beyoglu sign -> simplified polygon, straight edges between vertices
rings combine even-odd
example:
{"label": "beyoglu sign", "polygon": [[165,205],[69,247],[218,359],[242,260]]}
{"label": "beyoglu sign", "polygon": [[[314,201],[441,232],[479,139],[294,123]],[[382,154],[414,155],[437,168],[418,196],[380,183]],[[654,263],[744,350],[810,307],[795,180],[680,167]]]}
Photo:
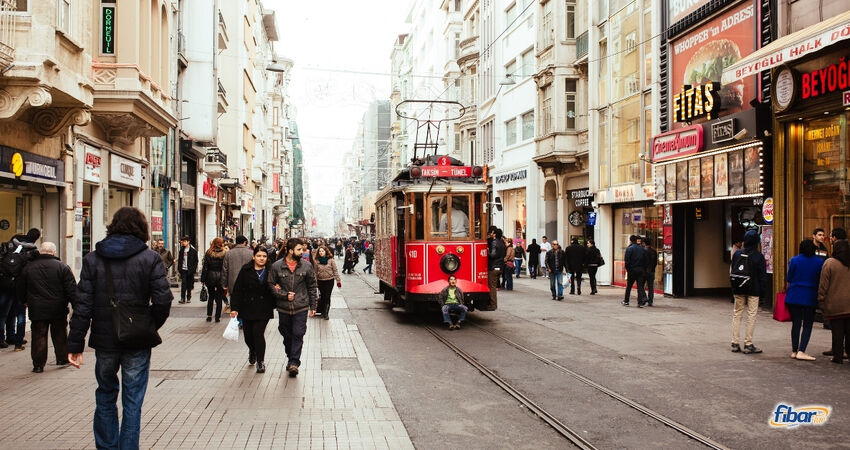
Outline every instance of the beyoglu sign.
{"label": "beyoglu sign", "polygon": [[846,89],[850,86],[850,60],[845,57],[841,57],[838,62],[822,68],[809,72],[801,74],[800,85],[801,83],[801,98],[806,99]]}
{"label": "beyoglu sign", "polygon": [[703,127],[700,125],[693,125],[688,127],[682,128],[655,136],[652,141],[652,161],[655,162],[676,158],[694,154],[702,150],[704,142],[703,135]]}

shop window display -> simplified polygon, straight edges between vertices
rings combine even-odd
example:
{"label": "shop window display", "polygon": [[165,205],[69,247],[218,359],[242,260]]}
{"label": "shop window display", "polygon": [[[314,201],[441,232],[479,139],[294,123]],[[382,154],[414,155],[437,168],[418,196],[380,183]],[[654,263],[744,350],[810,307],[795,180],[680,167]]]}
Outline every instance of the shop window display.
{"label": "shop window display", "polygon": [[[662,229],[663,211],[663,206],[644,205],[614,209],[614,283],[625,286],[626,279],[624,259],[625,251],[629,244],[629,236],[634,235],[641,236],[649,241],[659,255],[663,258],[663,233]],[[655,289],[659,290],[663,289],[663,263],[659,262],[654,273]]]}
{"label": "shop window display", "polygon": [[802,197],[803,221],[803,230],[812,230],[821,226],[828,230],[838,227],[850,228],[850,198],[847,191],[848,150],[847,115],[836,115],[828,118],[808,121],[803,128],[802,151],[798,153],[802,159],[803,181]]}

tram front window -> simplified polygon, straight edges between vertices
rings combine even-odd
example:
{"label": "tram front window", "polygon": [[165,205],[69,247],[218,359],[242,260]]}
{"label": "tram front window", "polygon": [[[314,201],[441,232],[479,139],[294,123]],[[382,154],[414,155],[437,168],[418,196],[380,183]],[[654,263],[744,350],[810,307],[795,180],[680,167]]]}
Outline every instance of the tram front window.
{"label": "tram front window", "polygon": [[439,239],[466,238],[469,236],[469,201],[468,196],[436,196],[430,198],[429,205],[431,220],[430,226],[431,230],[431,237]]}

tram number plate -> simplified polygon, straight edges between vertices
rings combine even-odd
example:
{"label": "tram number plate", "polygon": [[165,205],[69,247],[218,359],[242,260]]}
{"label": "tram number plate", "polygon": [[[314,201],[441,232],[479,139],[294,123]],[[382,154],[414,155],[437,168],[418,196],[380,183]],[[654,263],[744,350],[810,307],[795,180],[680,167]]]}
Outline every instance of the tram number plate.
{"label": "tram number plate", "polygon": [[418,251],[416,250],[411,250],[408,252],[408,256],[411,258],[417,258],[418,256]]}

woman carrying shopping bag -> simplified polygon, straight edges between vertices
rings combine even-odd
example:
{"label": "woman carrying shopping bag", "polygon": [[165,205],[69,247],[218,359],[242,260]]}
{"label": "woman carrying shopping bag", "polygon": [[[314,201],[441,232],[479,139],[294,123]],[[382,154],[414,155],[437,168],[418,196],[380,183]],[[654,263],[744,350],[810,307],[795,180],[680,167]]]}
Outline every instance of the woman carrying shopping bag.
{"label": "woman carrying shopping bag", "polygon": [[264,246],[258,246],[254,251],[253,261],[243,266],[238,274],[231,297],[231,311],[230,316],[234,318],[239,317],[243,322],[243,330],[246,344],[249,349],[248,363],[253,365],[256,361],[256,373],[265,373],[264,357],[266,346],[264,335],[267,324],[273,317],[275,302],[266,282],[268,270],[267,265],[268,253]]}
{"label": "woman carrying shopping bag", "polygon": [[817,292],[822,267],[824,260],[815,255],[816,247],[811,239],[805,239],[799,244],[798,255],[790,259],[786,279],[787,284],[785,303],[790,314],[792,323],[791,334],[792,351],[791,358],[808,361],[814,361],[815,357],[808,355],[805,351],[810,338],[817,302]]}
{"label": "woman carrying shopping bag", "polygon": [[318,302],[317,313],[321,313],[323,320],[329,320],[329,310],[331,302],[331,295],[333,290],[334,280],[336,280],[337,287],[341,287],[341,280],[333,257],[333,253],[326,246],[320,246],[315,254],[313,264],[315,268],[317,283],[320,296]]}

